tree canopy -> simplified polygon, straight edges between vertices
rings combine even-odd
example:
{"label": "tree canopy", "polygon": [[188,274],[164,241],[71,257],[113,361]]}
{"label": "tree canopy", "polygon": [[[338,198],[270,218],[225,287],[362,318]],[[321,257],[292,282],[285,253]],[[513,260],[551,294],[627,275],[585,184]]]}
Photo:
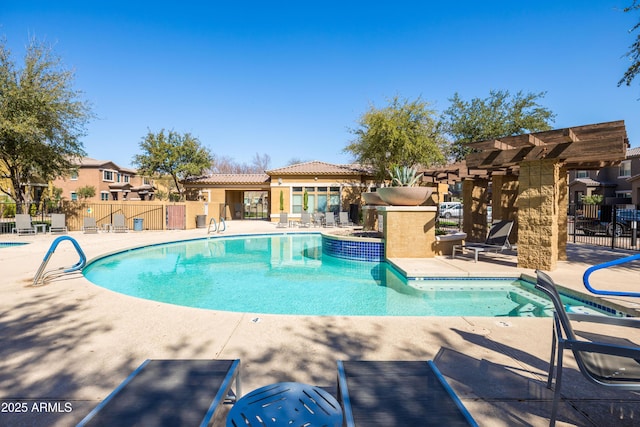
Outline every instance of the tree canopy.
{"label": "tree canopy", "polygon": [[[634,41],[625,56],[631,60],[631,64],[619,81],[617,86],[625,85],[630,86],[632,82],[640,72],[640,33],[637,33]],[[623,12],[630,12],[636,10],[640,10],[639,0],[634,0],[630,6],[625,8]],[[640,21],[629,30],[630,34],[640,28]]]}
{"label": "tree canopy", "polygon": [[27,47],[22,69],[14,62],[5,40],[0,39],[0,179],[0,191],[15,201],[20,213],[24,202],[29,200],[28,183],[39,182],[45,183],[55,177],[69,173],[74,167],[74,160],[85,154],[80,138],[86,134],[85,126],[92,115],[89,104],[81,99],[81,92],[73,89],[74,72],[64,68],[61,59],[55,55],[50,47],[32,39]]}
{"label": "tree canopy", "polygon": [[378,109],[373,106],[361,116],[358,128],[350,131],[357,136],[343,151],[350,153],[355,157],[356,161],[373,167],[376,178],[381,181],[388,177],[389,170],[394,166],[405,166],[409,167],[420,165],[426,167],[442,163],[445,159],[442,149],[446,142],[441,130],[436,111],[429,108],[429,104],[419,98],[413,101],[402,99],[396,96],[388,101],[388,106]]}
{"label": "tree canopy", "polygon": [[468,143],[528,133],[550,130],[555,116],[549,109],[540,105],[538,101],[545,96],[545,92],[535,93],[524,93],[520,91],[512,96],[509,91],[499,90],[492,90],[486,99],[475,98],[470,101],[464,101],[457,92],[450,100],[451,104],[448,109],[443,112],[442,121],[447,133],[452,139],[449,156],[458,161],[462,160],[469,152]]}
{"label": "tree canopy", "polygon": [[181,199],[183,198],[183,190],[179,182],[187,178],[201,175],[212,166],[212,156],[207,148],[202,146],[197,138],[188,133],[180,134],[174,131],[167,131],[163,129],[156,133],[149,131],[139,144],[143,154],[135,155],[133,161],[138,168],[140,173],[151,176],[166,175],[171,176]]}

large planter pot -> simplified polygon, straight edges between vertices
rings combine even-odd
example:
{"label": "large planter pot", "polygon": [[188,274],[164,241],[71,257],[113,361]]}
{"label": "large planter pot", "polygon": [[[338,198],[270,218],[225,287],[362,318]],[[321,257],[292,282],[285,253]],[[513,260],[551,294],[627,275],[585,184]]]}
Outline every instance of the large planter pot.
{"label": "large planter pot", "polygon": [[384,202],[390,205],[401,206],[417,206],[423,203],[430,197],[434,190],[434,187],[386,187],[377,189],[377,193]]}
{"label": "large planter pot", "polygon": [[383,205],[387,205],[387,203],[383,201],[380,197],[378,193],[374,192],[368,192],[366,193],[362,193],[363,198],[365,202],[365,205],[379,206]]}

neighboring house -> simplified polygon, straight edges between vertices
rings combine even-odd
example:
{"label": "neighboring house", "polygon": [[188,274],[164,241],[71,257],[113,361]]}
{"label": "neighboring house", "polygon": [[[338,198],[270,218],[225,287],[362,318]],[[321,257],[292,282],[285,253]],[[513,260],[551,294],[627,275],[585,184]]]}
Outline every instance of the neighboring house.
{"label": "neighboring house", "polygon": [[252,216],[253,205],[259,212],[260,204],[265,215],[275,222],[279,218],[281,193],[283,203],[282,210],[294,218],[299,217],[303,209],[304,194],[307,193],[308,212],[312,213],[332,211],[336,212],[349,210],[352,204],[360,204],[360,194],[373,185],[373,174],[359,165],[339,165],[316,161],[310,161],[267,171],[263,174],[214,174],[203,177],[188,179],[183,182],[189,200],[203,200],[208,202],[224,204],[226,210],[224,214],[227,218],[240,219]]}
{"label": "neighboring house", "polygon": [[621,204],[621,203],[636,204],[640,204],[640,146],[627,150],[626,158],[617,166],[607,167],[597,170],[573,170],[569,171],[569,203],[579,203],[584,196],[597,195],[601,195],[605,198],[605,202]]}
{"label": "neighboring house", "polygon": [[136,170],[121,167],[110,161],[98,160],[87,157],[82,157],[76,169],[70,176],[56,178],[52,184],[63,190],[62,197],[73,201],[78,200],[77,189],[88,186],[96,188],[96,196],[87,200],[94,201],[154,200],[154,187],[152,181],[148,178],[138,175]]}

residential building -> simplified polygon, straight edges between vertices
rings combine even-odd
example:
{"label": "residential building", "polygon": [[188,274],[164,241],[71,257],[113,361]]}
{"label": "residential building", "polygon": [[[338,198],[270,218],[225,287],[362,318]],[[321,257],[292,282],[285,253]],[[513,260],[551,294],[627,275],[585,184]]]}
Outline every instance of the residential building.
{"label": "residential building", "polygon": [[116,201],[153,200],[155,189],[152,182],[149,178],[138,175],[136,170],[122,167],[109,160],[98,160],[87,157],[82,157],[79,162],[76,169],[69,176],[57,178],[52,182],[52,186],[63,189],[62,198],[74,201],[79,199],[78,189],[89,186],[96,188],[95,196],[86,200],[93,201]]}
{"label": "residential building", "polygon": [[569,170],[569,203],[579,203],[584,196],[601,195],[607,203],[628,204],[640,204],[640,147],[627,149],[626,158],[617,166],[606,167],[596,170]]}

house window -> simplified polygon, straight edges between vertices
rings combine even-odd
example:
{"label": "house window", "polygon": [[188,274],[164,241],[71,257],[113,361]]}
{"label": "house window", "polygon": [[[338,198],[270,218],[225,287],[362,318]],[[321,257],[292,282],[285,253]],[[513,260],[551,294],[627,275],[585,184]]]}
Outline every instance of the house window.
{"label": "house window", "polygon": [[631,176],[631,162],[629,161],[624,161],[620,163],[619,172],[619,177],[622,178],[626,178]]}
{"label": "house window", "polygon": [[629,190],[627,191],[616,191],[616,198],[626,198],[631,199],[631,191]]}
{"label": "house window", "polygon": [[151,179],[147,177],[143,177],[142,181],[144,185],[151,185]]}
{"label": "house window", "polygon": [[[341,204],[340,187],[306,187],[308,198],[308,212],[312,213],[319,212],[339,212]],[[303,210],[303,206],[304,192],[305,188],[301,187],[293,187],[292,202],[292,213],[301,213]]]}
{"label": "house window", "polygon": [[114,180],[114,172],[109,170],[104,170],[103,173],[103,181],[108,181],[113,182]]}
{"label": "house window", "polygon": [[100,200],[103,201],[108,201],[109,199],[109,192],[102,191],[100,194]]}
{"label": "house window", "polygon": [[129,175],[123,175],[123,182],[128,183],[130,182],[130,178]]}
{"label": "house window", "polygon": [[70,179],[76,181],[74,180],[78,180],[78,171],[72,171],[70,175]]}
{"label": "house window", "polygon": [[589,172],[585,170],[578,170],[576,174],[576,178],[589,178]]}
{"label": "house window", "polygon": [[73,201],[77,201],[78,199],[77,193],[75,192],[71,192],[70,194],[72,202]]}

